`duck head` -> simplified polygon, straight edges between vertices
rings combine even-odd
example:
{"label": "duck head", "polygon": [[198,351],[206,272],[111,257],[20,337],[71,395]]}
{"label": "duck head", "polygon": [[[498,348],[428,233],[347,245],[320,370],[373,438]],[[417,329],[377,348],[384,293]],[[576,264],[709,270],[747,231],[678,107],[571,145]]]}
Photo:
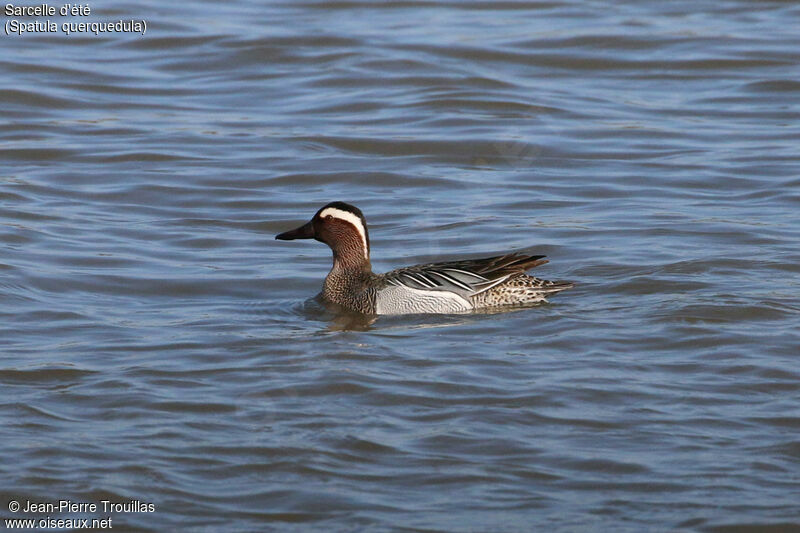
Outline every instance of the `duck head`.
{"label": "duck head", "polygon": [[358,208],[344,202],[337,202],[330,203],[319,209],[311,220],[298,228],[279,234],[275,238],[279,240],[314,239],[326,244],[332,249],[334,256],[334,263],[339,262],[342,266],[369,265],[369,239],[365,217]]}

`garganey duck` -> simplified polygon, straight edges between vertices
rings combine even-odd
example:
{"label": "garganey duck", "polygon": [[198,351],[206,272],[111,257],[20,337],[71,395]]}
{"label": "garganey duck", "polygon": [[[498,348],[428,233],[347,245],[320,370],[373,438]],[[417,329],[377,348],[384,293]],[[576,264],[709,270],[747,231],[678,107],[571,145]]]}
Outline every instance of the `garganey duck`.
{"label": "garganey duck", "polygon": [[527,270],[548,262],[541,256],[533,256],[514,253],[486,258],[418,265],[398,269],[382,274],[374,274],[371,269],[369,237],[365,218],[359,208],[343,202],[332,202],[321,208],[309,222],[298,228],[275,236],[278,240],[315,239],[328,245],[333,250],[333,266],[325,280],[322,293],[324,299],[354,311],[368,314],[456,313],[510,306],[519,306],[542,302],[548,296],[572,287],[572,282],[543,280],[524,274]]}

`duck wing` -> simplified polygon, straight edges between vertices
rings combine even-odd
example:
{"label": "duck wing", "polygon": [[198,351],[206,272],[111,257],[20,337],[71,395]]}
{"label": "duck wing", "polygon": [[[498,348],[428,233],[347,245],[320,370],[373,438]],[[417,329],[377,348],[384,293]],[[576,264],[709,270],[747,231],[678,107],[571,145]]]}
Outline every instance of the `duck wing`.
{"label": "duck wing", "polygon": [[534,256],[516,253],[485,258],[425,264],[401,268],[385,273],[383,277],[389,284],[418,290],[454,292],[466,298],[479,294],[495,286],[532,268],[548,262],[543,256]]}

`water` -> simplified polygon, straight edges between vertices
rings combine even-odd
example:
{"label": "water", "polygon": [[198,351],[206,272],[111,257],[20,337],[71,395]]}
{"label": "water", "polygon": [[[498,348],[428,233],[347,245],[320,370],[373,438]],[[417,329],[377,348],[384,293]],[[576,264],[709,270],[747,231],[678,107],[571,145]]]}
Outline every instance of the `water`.
{"label": "water", "polygon": [[[236,2],[94,2],[90,17],[52,18],[59,21],[146,20],[147,33],[1,36],[0,225],[0,473],[1,517],[105,518],[121,531],[800,531],[800,373],[797,369],[800,315],[800,126],[800,7],[791,2],[384,2]],[[314,301],[331,259],[321,243],[273,241],[333,199],[353,202],[368,216],[376,271],[422,262],[524,250],[549,256],[536,274],[579,284],[535,309],[489,315],[386,317],[373,321],[331,313]],[[10,513],[9,501],[49,501],[153,503],[154,512]]]}

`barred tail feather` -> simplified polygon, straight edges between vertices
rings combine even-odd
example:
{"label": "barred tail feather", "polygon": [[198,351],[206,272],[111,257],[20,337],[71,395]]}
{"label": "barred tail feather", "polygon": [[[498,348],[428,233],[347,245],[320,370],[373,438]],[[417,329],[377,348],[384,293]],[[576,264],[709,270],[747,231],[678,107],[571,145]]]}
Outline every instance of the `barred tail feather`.
{"label": "barred tail feather", "polygon": [[545,282],[539,290],[542,292],[552,293],[556,293],[568,289],[572,288],[576,285],[573,282],[561,280],[553,281],[548,281],[542,280]]}

